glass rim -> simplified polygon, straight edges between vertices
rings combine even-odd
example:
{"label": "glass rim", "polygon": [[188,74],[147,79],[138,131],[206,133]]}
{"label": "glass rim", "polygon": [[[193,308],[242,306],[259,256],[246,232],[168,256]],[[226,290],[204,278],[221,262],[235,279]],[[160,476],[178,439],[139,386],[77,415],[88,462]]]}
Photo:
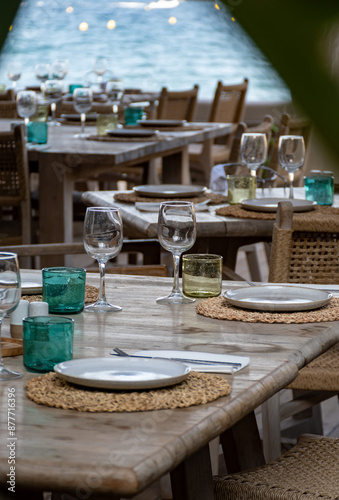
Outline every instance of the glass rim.
{"label": "glass rim", "polygon": [[87,207],[86,211],[104,211],[119,212],[120,210],[120,208],[116,207],[101,207],[97,206],[99,207]]}
{"label": "glass rim", "polygon": [[42,273],[43,271],[50,272],[77,272],[82,271],[86,272],[86,269],[81,267],[74,267],[62,266],[58,267],[57,266],[53,267],[47,267],[42,269]]}
{"label": "glass rim", "polygon": [[184,256],[183,254],[183,259],[188,260],[194,260],[192,259],[201,260],[216,260],[218,261],[223,259],[223,256],[218,254],[185,254]]}
{"label": "glass rim", "polygon": [[0,260],[5,260],[9,258],[16,258],[19,256],[16,253],[12,252],[4,252],[0,251]]}
{"label": "glass rim", "polygon": [[181,206],[179,205],[188,206],[193,205],[194,207],[194,203],[190,201],[182,201],[174,200],[172,201],[165,201],[160,203],[160,206],[164,205]]}
{"label": "glass rim", "polygon": [[47,315],[49,316],[30,316],[23,319],[23,323],[40,325],[44,325],[44,326],[49,324],[53,325],[60,324],[70,324],[74,323],[74,319],[66,317],[57,316],[53,316]]}

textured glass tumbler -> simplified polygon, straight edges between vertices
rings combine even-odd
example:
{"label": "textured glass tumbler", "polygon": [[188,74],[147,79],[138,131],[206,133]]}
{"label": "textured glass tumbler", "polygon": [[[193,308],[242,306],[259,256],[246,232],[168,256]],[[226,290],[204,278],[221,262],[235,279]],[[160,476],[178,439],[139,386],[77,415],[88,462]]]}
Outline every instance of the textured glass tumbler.
{"label": "textured glass tumbler", "polygon": [[240,203],[245,200],[250,199],[254,199],[256,196],[256,178],[250,175],[245,176],[227,175],[228,193],[228,200],[229,204],[236,204]]}
{"label": "textured glass tumbler", "polygon": [[117,115],[115,114],[99,114],[98,113],[96,122],[97,128],[97,135],[104,136],[108,130],[113,130],[117,128]]}
{"label": "textured glass tumbler", "polygon": [[222,270],[223,256],[212,254],[188,254],[183,256],[182,265],[182,285],[184,295],[191,297],[200,298],[214,297],[220,295],[222,288]]}
{"label": "textured glass tumbler", "polygon": [[309,200],[317,202],[317,204],[330,206],[333,204],[334,188],[334,177],[332,172],[311,171],[310,175],[305,177],[304,180],[305,196],[306,200]]}
{"label": "textured glass tumbler", "polygon": [[25,367],[31,370],[42,372],[52,371],[55,365],[61,362],[73,359],[73,343],[74,323],[73,319],[64,317],[42,316],[35,317],[28,317],[23,320],[23,360]]}
{"label": "textured glass tumbler", "polygon": [[125,125],[137,125],[139,120],[141,120],[145,118],[145,113],[143,108],[141,107],[132,107],[132,106],[125,109],[124,112]]}
{"label": "textured glass tumbler", "polygon": [[84,268],[60,267],[55,267],[53,268],[45,268],[42,270],[43,292],[43,301],[48,303],[50,313],[65,314],[79,313],[83,310],[85,301],[85,294],[86,272]]}
{"label": "textured glass tumbler", "polygon": [[46,144],[48,139],[48,126],[47,122],[39,121],[30,121],[27,126],[28,142],[31,142],[39,144]]}

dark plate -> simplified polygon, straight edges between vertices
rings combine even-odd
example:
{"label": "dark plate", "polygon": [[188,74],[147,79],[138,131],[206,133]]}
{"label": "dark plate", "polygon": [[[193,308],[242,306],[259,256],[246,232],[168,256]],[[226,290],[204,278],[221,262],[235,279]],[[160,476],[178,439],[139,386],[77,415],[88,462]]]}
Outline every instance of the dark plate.
{"label": "dark plate", "polygon": [[178,127],[183,126],[187,123],[186,120],[140,120],[139,119],[138,124],[144,127]]}
{"label": "dark plate", "polygon": [[157,135],[157,131],[153,130],[125,129],[117,129],[115,130],[109,130],[107,131],[107,135],[114,137],[122,137],[139,138],[137,137],[144,138],[151,137],[155,135]]}

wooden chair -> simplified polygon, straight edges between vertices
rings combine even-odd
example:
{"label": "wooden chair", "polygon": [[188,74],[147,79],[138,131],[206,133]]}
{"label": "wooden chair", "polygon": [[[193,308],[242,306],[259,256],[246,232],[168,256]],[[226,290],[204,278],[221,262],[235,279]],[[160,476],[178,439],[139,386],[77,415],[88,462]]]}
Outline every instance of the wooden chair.
{"label": "wooden chair", "polygon": [[296,446],[272,463],[248,471],[231,474],[225,477],[216,477],[214,483],[214,500],[239,500],[243,499],[278,500],[300,500],[323,499],[334,500],[338,499],[339,451],[339,439],[307,435],[301,438]]}
{"label": "wooden chair", "polygon": [[12,132],[0,132],[0,203],[1,211],[0,234],[0,245],[27,244],[31,243],[31,207],[27,153],[25,145],[24,131],[22,126],[16,126]]}
{"label": "wooden chair", "polygon": [[[168,277],[168,271],[167,266],[160,264],[161,256],[161,248],[159,242],[155,239],[141,240],[125,240],[123,246],[122,253],[134,254],[141,253],[143,257],[143,265],[130,265],[122,266],[114,264],[106,266],[106,273],[156,276]],[[56,243],[46,244],[1,246],[0,251],[9,252],[15,252],[18,256],[20,265],[23,258],[26,266],[27,258],[32,258],[29,267],[40,269],[38,257],[49,255],[77,255],[86,253],[82,242],[74,243]],[[98,272],[97,267],[86,269],[90,272]]]}
{"label": "wooden chair", "polygon": [[10,88],[5,91],[6,92],[0,93],[0,101],[15,101],[15,94],[14,89]]}
{"label": "wooden chair", "polygon": [[[248,79],[245,78],[243,83],[234,85],[225,85],[220,81],[218,81],[208,121],[211,122],[228,123],[232,123],[236,126],[241,120],[244,110],[245,101],[248,85]],[[212,147],[212,161],[214,165],[230,161],[230,151],[233,138],[233,134],[230,134],[221,140],[215,141]],[[192,171],[204,170],[206,150],[206,144],[191,144],[189,147],[189,159]]]}
{"label": "wooden chair", "polygon": [[161,89],[157,111],[157,119],[180,120],[185,120],[189,122],[193,120],[195,110],[197,102],[199,87],[198,85],[194,85],[193,89],[181,91],[169,91],[165,86]]}
{"label": "wooden chair", "polygon": [[0,118],[7,118],[11,119],[18,118],[17,111],[16,102],[15,100],[11,101],[7,100],[1,100],[0,103]]}
{"label": "wooden chair", "polygon": [[[298,218],[293,218],[293,210],[291,202],[280,202],[276,220],[274,225],[271,256],[269,271],[269,282],[278,283],[323,284],[339,284],[339,216],[330,216],[315,213],[311,219],[307,219],[298,214]],[[293,400],[280,405],[279,394],[263,405],[263,433],[264,447],[268,456],[275,458],[280,454],[280,420],[295,415],[308,408],[313,408],[314,417],[306,423],[311,427],[308,431],[322,433],[322,424],[319,403],[339,393],[339,343],[302,368],[296,378],[287,388],[295,390]]]}

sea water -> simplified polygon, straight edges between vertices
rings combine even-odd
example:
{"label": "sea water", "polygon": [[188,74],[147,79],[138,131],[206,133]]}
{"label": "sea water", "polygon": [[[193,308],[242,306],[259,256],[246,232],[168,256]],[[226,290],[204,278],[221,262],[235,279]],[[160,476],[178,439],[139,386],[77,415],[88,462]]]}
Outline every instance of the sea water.
{"label": "sea water", "polygon": [[[140,88],[151,91],[157,91],[163,86],[167,86],[172,90],[192,88],[197,82],[200,86],[199,99],[212,99],[218,79],[228,83],[240,83],[245,76],[250,80],[248,101],[277,101],[290,100],[290,93],[268,62],[236,21],[236,8],[230,13],[221,1],[196,1],[160,0],[148,2],[129,0],[120,1],[108,0],[28,0],[22,2],[12,30],[8,35],[0,60],[0,83],[11,84],[6,71],[7,63],[14,61],[21,62],[23,69],[21,78],[17,83],[18,88],[39,83],[34,73],[35,64],[44,62],[50,63],[57,58],[69,60],[69,70],[64,83],[80,83],[87,72],[91,71],[94,58],[99,55],[107,58],[109,73],[123,79],[126,87]],[[87,28],[82,32],[79,27]]]}

